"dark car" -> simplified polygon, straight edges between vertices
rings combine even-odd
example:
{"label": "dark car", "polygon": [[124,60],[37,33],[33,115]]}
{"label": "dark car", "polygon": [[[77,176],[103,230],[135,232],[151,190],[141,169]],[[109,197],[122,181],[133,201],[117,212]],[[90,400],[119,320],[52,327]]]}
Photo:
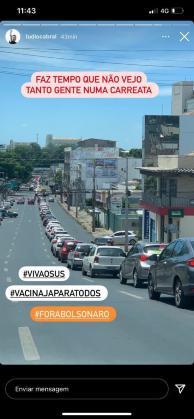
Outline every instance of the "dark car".
{"label": "dark car", "polygon": [[28,198],[28,205],[34,205],[35,203],[35,199],[33,198]]}
{"label": "dark car", "polygon": [[17,204],[25,204],[25,198],[20,198],[17,200]]}
{"label": "dark car", "polygon": [[138,287],[142,285],[142,283],[147,282],[149,273],[150,267],[154,262],[148,258],[153,254],[160,254],[166,245],[162,243],[147,243],[139,242],[131,248],[128,252],[126,257],[121,266],[119,275],[120,277],[120,281],[122,284],[126,284],[128,280],[132,280],[134,287]]}
{"label": "dark car", "polygon": [[91,249],[93,245],[91,244],[93,243],[79,243],[75,248],[75,250],[73,250],[68,253],[67,262],[67,267],[72,269],[73,270],[77,268],[82,268],[83,260],[84,257],[89,255]]}
{"label": "dark car", "polygon": [[164,249],[160,255],[153,255],[150,257],[155,263],[151,266],[148,278],[148,288],[149,298],[153,300],[158,300],[160,297],[160,293],[174,296],[176,306],[180,308],[186,308],[190,303],[194,304],[194,237],[183,237],[185,238],[180,238],[173,241]]}

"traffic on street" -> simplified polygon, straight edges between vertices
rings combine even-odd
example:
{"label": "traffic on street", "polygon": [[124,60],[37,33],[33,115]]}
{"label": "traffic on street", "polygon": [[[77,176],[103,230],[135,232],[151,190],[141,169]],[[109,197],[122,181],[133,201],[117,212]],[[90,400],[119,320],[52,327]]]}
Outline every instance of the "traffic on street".
{"label": "traffic on street", "polygon": [[[193,304],[181,310],[177,309],[173,296],[163,294],[159,295],[151,295],[149,280],[149,274],[155,266],[156,254],[160,254],[167,249],[166,244],[151,244],[143,249],[141,243],[135,242],[135,246],[129,246],[127,257],[122,246],[115,245],[111,242],[107,244],[95,244],[93,235],[85,230],[73,217],[66,212],[60,203],[58,198],[51,194],[45,197],[40,195],[34,199],[34,193],[25,191],[15,193],[12,209],[19,215],[13,218],[8,216],[3,218],[1,229],[2,244],[0,258],[2,289],[1,296],[1,362],[9,364],[31,363],[40,364],[127,364],[176,364],[192,362],[194,339],[193,328],[194,308]],[[30,318],[29,313],[35,302],[12,302],[5,298],[5,291],[8,286],[21,284],[18,274],[19,269],[24,266],[52,266],[64,265],[70,269],[70,275],[67,281],[68,285],[92,285],[105,286],[109,292],[105,304],[114,307],[118,313],[115,320],[109,323],[34,323]],[[130,275],[130,267],[138,266],[137,270]],[[139,273],[144,280],[140,283]],[[33,284],[33,280],[27,283]],[[59,305],[55,302],[51,305]],[[133,263],[129,262],[132,257]]]}

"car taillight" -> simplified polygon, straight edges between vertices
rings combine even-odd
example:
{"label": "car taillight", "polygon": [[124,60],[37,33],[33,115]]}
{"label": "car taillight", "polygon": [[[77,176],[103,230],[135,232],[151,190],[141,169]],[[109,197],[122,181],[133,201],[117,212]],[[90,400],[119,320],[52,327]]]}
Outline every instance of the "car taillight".
{"label": "car taillight", "polygon": [[96,256],[95,255],[94,262],[98,262],[97,263],[99,262],[99,258],[100,257]]}
{"label": "car taillight", "polygon": [[66,246],[65,248],[64,246],[62,249],[62,252],[66,252],[67,250]]}
{"label": "car taillight", "polygon": [[79,257],[79,252],[74,252],[74,257]]}
{"label": "car taillight", "polygon": [[147,260],[148,258],[148,256],[144,255],[140,255],[140,257],[139,258],[141,262],[142,260],[142,262]]}
{"label": "car taillight", "polygon": [[56,238],[55,240],[54,238],[52,241],[53,244],[57,242]]}
{"label": "car taillight", "polygon": [[194,258],[192,258],[188,260],[187,259],[186,263],[188,266],[193,267],[194,267]]}

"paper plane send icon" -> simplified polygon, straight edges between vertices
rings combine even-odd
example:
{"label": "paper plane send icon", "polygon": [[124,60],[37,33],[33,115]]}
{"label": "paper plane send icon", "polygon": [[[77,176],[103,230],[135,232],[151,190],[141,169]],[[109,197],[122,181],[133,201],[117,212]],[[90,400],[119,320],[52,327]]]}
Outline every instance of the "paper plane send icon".
{"label": "paper plane send icon", "polygon": [[175,386],[178,390],[180,395],[182,393],[186,386],[185,384],[175,384]]}

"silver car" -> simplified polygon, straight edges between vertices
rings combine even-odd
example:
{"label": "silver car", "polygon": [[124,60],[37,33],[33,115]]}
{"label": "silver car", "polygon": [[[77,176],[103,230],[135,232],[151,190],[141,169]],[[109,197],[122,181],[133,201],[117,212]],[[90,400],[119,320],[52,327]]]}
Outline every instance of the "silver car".
{"label": "silver car", "polygon": [[83,275],[88,274],[92,277],[96,276],[98,274],[110,274],[114,277],[118,277],[117,276],[119,272],[121,263],[122,263],[126,256],[125,252],[121,248],[117,246],[96,246],[94,245],[91,250],[88,256],[84,257],[83,261],[82,272]]}
{"label": "silver car", "polygon": [[162,243],[151,243],[147,244],[139,242],[130,249],[124,261],[122,262],[119,275],[121,284],[126,284],[128,280],[132,280],[134,287],[137,287],[148,281],[148,276],[150,267],[154,262],[149,259],[150,256],[154,254],[160,254],[166,245]]}
{"label": "silver car", "polygon": [[[125,245],[125,230],[120,230],[122,231],[117,231],[110,235],[111,240],[112,238],[113,245]],[[136,234],[132,231],[128,231],[128,243],[129,245],[133,245],[137,242],[137,238]]]}
{"label": "silver car", "polygon": [[83,259],[84,257],[89,255],[90,251],[93,246],[91,243],[81,243],[76,246],[75,250],[70,251],[68,255],[67,262],[67,267],[72,269],[73,270],[77,267],[81,268],[83,264]]}

